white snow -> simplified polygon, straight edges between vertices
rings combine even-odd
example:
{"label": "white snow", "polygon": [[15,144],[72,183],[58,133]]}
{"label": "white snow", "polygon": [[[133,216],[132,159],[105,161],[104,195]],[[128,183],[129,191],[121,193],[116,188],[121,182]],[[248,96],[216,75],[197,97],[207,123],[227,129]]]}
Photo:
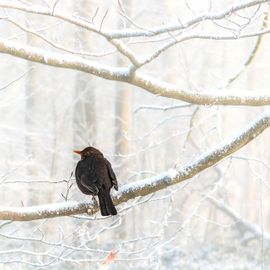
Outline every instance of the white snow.
{"label": "white snow", "polygon": [[82,203],[83,202],[69,201],[67,202],[58,203],[50,204],[46,204],[34,206],[18,207],[0,207],[0,213],[3,212],[8,212],[12,214],[13,212],[14,214],[18,213],[22,215],[36,214],[41,215],[45,213],[43,212],[49,212],[59,214],[59,213],[68,209],[75,209],[80,207]]}

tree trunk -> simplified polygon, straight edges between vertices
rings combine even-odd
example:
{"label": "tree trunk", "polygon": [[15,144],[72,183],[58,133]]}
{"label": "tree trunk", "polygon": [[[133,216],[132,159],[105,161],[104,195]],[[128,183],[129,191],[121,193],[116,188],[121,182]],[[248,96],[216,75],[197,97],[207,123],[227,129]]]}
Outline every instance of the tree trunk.
{"label": "tree trunk", "polygon": [[[74,104],[73,127],[73,141],[74,149],[81,148],[88,145],[94,145],[96,138],[96,107],[94,87],[92,81],[92,76],[89,76],[89,74],[78,72],[76,76],[75,88],[74,93]],[[91,33],[82,29],[77,29],[79,30],[75,33],[75,37],[77,48],[83,48],[86,50],[91,47]],[[81,17],[89,18],[92,14],[92,8],[91,1],[84,0],[77,9]]]}

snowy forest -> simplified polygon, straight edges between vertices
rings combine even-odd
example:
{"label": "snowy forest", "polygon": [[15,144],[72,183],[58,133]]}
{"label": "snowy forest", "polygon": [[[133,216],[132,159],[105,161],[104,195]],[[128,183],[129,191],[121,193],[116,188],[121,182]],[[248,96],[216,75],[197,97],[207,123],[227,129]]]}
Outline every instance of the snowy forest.
{"label": "snowy forest", "polygon": [[[167,0],[163,1],[119,0],[82,0],[74,1],[52,0],[0,0],[0,116],[0,269],[120,269],[170,270],[217,269],[270,269],[270,97],[270,0],[265,0]],[[118,180],[119,191],[111,189],[111,195],[118,214],[113,216],[102,216],[96,199],[81,192],[76,184],[75,169],[80,157],[73,152],[88,146],[98,148],[110,162]]]}

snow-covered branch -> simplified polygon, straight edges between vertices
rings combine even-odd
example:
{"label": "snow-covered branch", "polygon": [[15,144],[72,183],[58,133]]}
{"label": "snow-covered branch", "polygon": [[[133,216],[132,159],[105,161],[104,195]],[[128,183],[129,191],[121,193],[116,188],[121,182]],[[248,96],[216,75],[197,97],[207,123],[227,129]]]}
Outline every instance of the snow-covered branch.
{"label": "snow-covered branch", "polygon": [[[224,92],[208,89],[198,91],[195,89],[183,89],[174,84],[170,84],[155,77],[149,76],[138,70],[158,57],[164,52],[178,43],[194,39],[233,40],[263,35],[269,33],[269,29],[258,30],[242,33],[242,30],[253,20],[255,16],[246,15],[245,19],[249,23],[238,24],[237,34],[233,31],[229,34],[220,33],[206,34],[200,32],[196,34],[191,31],[195,26],[206,21],[227,20],[238,12],[248,8],[257,7],[258,11],[261,7],[261,4],[268,2],[267,0],[259,0],[255,1],[248,1],[230,6],[221,11],[211,12],[196,15],[192,18],[186,20],[159,26],[153,26],[147,29],[140,28],[134,21],[131,28],[110,29],[102,25],[107,13],[105,15],[100,25],[96,25],[93,18],[92,20],[68,13],[62,11],[59,5],[33,5],[27,2],[17,3],[10,3],[10,1],[0,1],[0,6],[5,10],[5,15],[2,19],[14,25],[24,32],[35,36],[48,44],[60,52],[53,52],[40,48],[33,47],[23,44],[23,42],[15,42],[8,39],[0,38],[0,53],[4,53],[28,60],[56,67],[72,69],[81,71],[106,79],[125,82],[139,87],[155,95],[181,100],[192,104],[207,105],[232,105],[261,106],[270,104],[270,98],[269,91],[258,91],[254,92],[246,91],[228,91]],[[93,53],[85,51],[80,52],[62,45],[41,34],[32,27],[24,26],[22,22],[18,22],[10,17],[8,10],[39,15],[52,17],[59,22],[66,22],[80,28],[94,33],[102,37],[113,49],[109,49],[110,52],[118,51],[120,54],[128,59],[130,64],[123,67],[118,67],[102,64],[98,61],[87,60],[81,56],[101,55],[105,53]],[[166,34],[165,39],[163,35],[160,40],[162,43],[146,55],[139,54],[132,46],[136,44],[136,37],[150,37],[162,35]],[[133,39],[128,42],[122,38],[132,37]],[[124,13],[124,8],[120,2],[120,10]],[[125,18],[131,20],[126,13]],[[139,41],[143,43],[150,40],[146,40]],[[169,40],[163,44],[163,40]],[[188,32],[182,33],[183,30]]]}
{"label": "snow-covered branch", "polygon": [[195,39],[216,40],[235,40],[252,37],[262,37],[262,36],[270,33],[270,29],[266,29],[264,30],[258,31],[242,35],[236,35],[232,34],[228,35],[219,35],[221,36],[215,35],[204,35],[198,34],[188,35],[182,36],[178,38],[177,37],[163,45],[140,63],[140,67],[150,62],[156,58],[162,53],[166,51],[166,50],[179,43]]}
{"label": "snow-covered branch", "polygon": [[83,59],[77,56],[68,55],[68,54],[48,52],[44,50],[14,42],[3,39],[0,38],[0,52],[5,53],[32,61],[40,63],[57,67],[73,69],[78,70],[92,74],[106,79],[115,80],[119,80],[124,81],[128,79],[129,68],[119,68],[103,65],[93,61]]}
{"label": "snow-covered branch", "polygon": [[[123,185],[117,193],[113,197],[114,203],[117,205],[140,196],[144,196],[166,188],[169,186],[174,185],[191,178],[202,171],[216,164],[223,159],[244,146],[255,138],[267,128],[270,126],[270,112],[267,112],[259,117],[238,134],[232,138],[211,149],[197,158],[196,160],[185,165],[179,170],[171,169],[156,176],[149,178],[130,184]],[[65,202],[63,203],[26,207],[0,207],[0,219],[5,220],[13,220],[24,221],[72,215],[87,213],[91,215],[98,211],[98,205],[94,202],[87,203],[83,202]]]}
{"label": "snow-covered branch", "polygon": [[255,1],[248,1],[235,5],[230,6],[223,10],[222,11],[210,14],[209,13],[201,14],[193,18],[181,23],[164,25],[160,26],[153,27],[149,30],[135,29],[131,29],[115,30],[109,29],[103,30],[96,26],[90,21],[87,21],[79,17],[73,16],[59,11],[52,6],[51,8],[37,5],[31,5],[10,3],[10,1],[0,1],[0,7],[8,9],[12,9],[30,13],[49,16],[57,18],[70,23],[84,28],[88,30],[99,34],[109,39],[114,39],[136,37],[150,37],[170,32],[182,30],[193,26],[199,23],[211,20],[220,20],[230,16],[234,13],[241,10],[259,5],[267,2],[270,0],[257,0]]}
{"label": "snow-covered branch", "polygon": [[270,96],[269,91],[258,91],[254,92],[246,91],[228,91],[224,92],[218,91],[191,91],[187,89],[182,89],[174,85],[162,81],[150,76],[146,75],[142,72],[133,72],[133,66],[122,68],[105,65],[99,63],[95,61],[87,60],[77,56],[62,53],[50,52],[37,48],[29,46],[16,42],[0,38],[0,52],[8,54],[28,60],[56,67],[71,69],[82,71],[105,79],[126,82],[136,86],[140,87],[153,94],[160,96],[181,100],[189,103],[205,105],[240,105],[257,106],[270,105]]}

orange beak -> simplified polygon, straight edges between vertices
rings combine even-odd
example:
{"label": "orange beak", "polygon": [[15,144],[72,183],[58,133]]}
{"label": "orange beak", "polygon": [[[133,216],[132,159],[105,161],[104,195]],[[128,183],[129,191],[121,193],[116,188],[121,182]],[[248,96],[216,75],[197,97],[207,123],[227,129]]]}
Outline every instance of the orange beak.
{"label": "orange beak", "polygon": [[81,151],[79,150],[74,150],[73,152],[77,154],[81,155]]}

